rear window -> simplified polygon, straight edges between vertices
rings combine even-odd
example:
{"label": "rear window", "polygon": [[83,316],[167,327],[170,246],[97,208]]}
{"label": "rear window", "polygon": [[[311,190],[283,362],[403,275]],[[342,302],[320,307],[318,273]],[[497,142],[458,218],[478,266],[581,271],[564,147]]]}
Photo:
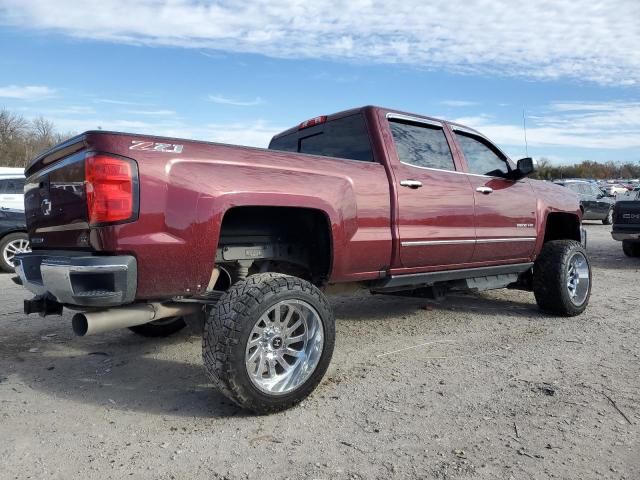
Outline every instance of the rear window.
{"label": "rear window", "polygon": [[329,121],[325,123],[301,130],[273,139],[269,145],[269,149],[276,150],[296,152],[331,157],[362,161],[373,161],[373,155],[367,129],[362,114],[358,113],[353,115]]}

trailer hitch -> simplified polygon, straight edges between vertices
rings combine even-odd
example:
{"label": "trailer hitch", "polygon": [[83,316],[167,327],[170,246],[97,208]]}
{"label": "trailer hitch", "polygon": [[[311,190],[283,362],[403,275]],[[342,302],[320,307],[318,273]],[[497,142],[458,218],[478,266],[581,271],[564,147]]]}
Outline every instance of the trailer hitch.
{"label": "trailer hitch", "polygon": [[24,313],[28,315],[34,313],[38,313],[41,317],[45,317],[49,315],[62,315],[63,309],[63,305],[60,303],[53,297],[49,294],[35,296],[33,299],[24,300]]}

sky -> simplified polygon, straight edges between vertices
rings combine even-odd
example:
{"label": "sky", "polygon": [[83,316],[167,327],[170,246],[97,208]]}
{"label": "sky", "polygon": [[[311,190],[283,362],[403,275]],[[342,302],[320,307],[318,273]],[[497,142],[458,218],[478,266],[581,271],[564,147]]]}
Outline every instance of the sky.
{"label": "sky", "polygon": [[249,1],[143,0],[83,2],[72,0],[0,0],[0,106],[30,118],[42,115],[66,133],[99,128],[266,147],[272,135],[309,118],[354,107],[371,104],[457,121],[482,131],[515,159],[525,156],[545,157],[557,164],[570,164],[586,160],[640,163],[640,0],[539,0],[531,3],[502,0],[405,0],[401,2],[370,0],[259,0]]}

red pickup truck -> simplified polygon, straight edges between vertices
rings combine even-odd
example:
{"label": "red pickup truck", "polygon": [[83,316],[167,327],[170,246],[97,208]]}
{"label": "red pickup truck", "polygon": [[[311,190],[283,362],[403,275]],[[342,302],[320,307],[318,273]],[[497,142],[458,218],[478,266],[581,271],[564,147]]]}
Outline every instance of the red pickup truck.
{"label": "red pickup truck", "polygon": [[19,282],[37,295],[24,303],[26,313],[60,314],[64,306],[78,311],[72,321],[75,333],[85,335],[126,327],[147,336],[168,335],[184,327],[187,316],[200,316],[204,322],[203,358],[206,370],[216,386],[237,404],[260,413],[288,408],[305,398],[319,383],[329,364],[334,346],[334,317],[324,294],[345,282],[377,293],[442,296],[448,289],[481,290],[508,287],[532,291],[542,310],[561,316],[579,315],[587,306],[592,281],[578,199],[560,186],[526,179],[535,166],[529,157],[515,163],[478,131],[451,122],[372,106],[310,119],[274,137],[267,149],[91,130],[39,155],[26,170],[25,207],[32,252],[18,257]]}

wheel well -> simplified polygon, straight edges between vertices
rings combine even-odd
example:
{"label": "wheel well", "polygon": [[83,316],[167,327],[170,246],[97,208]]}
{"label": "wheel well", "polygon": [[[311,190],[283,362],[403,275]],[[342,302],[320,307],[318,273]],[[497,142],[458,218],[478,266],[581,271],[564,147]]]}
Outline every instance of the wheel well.
{"label": "wheel well", "polygon": [[0,235],[0,241],[2,241],[6,236],[17,233],[23,233],[29,235],[27,234],[29,233],[24,230],[14,230],[10,231],[6,231]]}
{"label": "wheel well", "polygon": [[580,227],[580,219],[574,214],[558,212],[548,214],[547,218],[544,242],[555,240],[568,239],[579,241],[581,240]]}
{"label": "wheel well", "polygon": [[[234,207],[226,212],[222,222],[216,258],[216,264],[231,268],[233,281],[246,275],[246,273],[271,272],[287,273],[307,279],[318,285],[325,283],[329,276],[332,262],[331,247],[331,233],[329,219],[324,212],[312,209],[292,207],[272,207],[251,206],[247,207]],[[234,271],[241,273],[233,275]]]}

